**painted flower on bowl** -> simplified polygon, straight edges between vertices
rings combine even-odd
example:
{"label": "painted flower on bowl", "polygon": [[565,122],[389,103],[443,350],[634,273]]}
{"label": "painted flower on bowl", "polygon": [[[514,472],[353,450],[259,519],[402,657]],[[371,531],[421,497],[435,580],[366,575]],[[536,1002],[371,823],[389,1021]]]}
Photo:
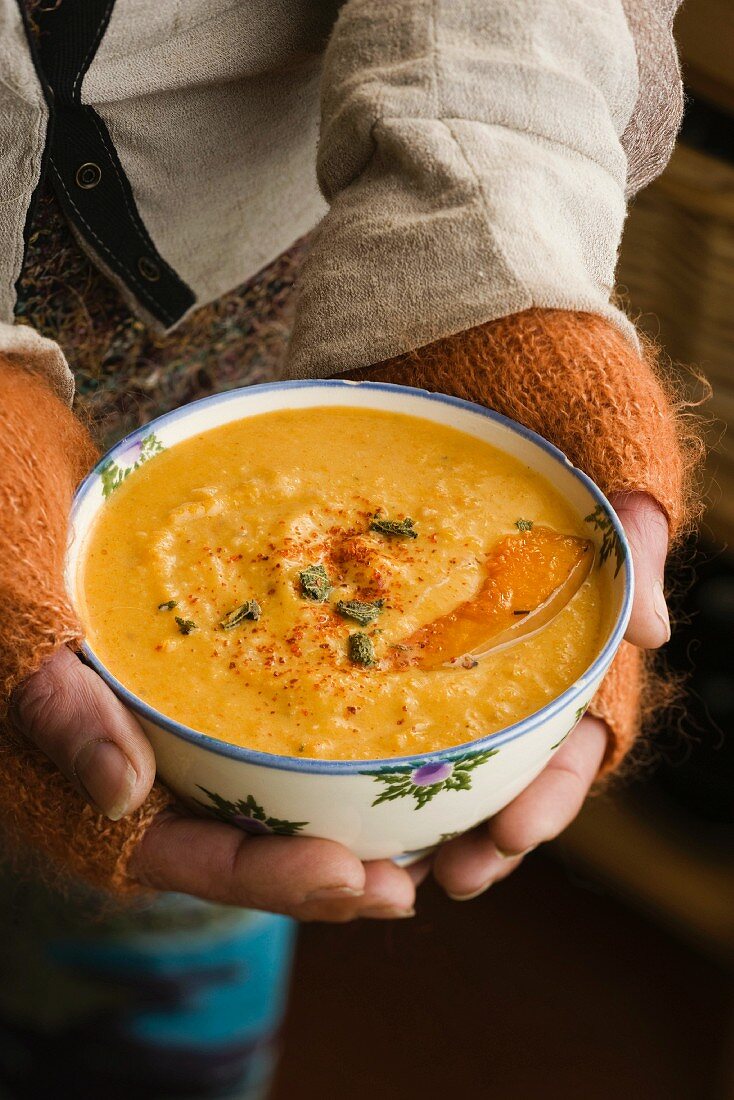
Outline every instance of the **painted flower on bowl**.
{"label": "painted flower on bowl", "polygon": [[293,822],[268,816],[251,794],[244,799],[239,799],[235,802],[224,798],[218,794],[200,786],[199,789],[210,799],[207,803],[197,799],[196,804],[210,814],[229,824],[234,825],[252,835],[294,835],[307,826],[309,822]]}
{"label": "painted flower on bowl", "polygon": [[372,807],[401,798],[407,797],[415,799],[415,810],[421,809],[443,791],[471,790],[473,770],[500,751],[492,748],[483,752],[465,754],[448,761],[427,762],[416,767],[406,766],[382,769],[378,772],[365,772],[385,787],[372,803]]}
{"label": "painted flower on bowl", "polygon": [[131,443],[116,459],[117,464],[122,467],[134,466],[140,460],[143,450],[143,440],[140,438]]}
{"label": "painted flower on bowl", "polygon": [[427,787],[444,781],[452,774],[454,766],[451,762],[428,763],[420,766],[411,772],[411,781],[417,787]]}
{"label": "painted flower on bowl", "polygon": [[261,821],[256,818],[241,814],[236,814],[227,820],[244,831],[253,835],[257,835],[272,834],[274,830],[265,821]]}
{"label": "painted flower on bowl", "polygon": [[103,496],[106,498],[135,470],[152,457],[164,450],[163,445],[153,432],[132,441],[113,461],[108,462],[100,469]]}

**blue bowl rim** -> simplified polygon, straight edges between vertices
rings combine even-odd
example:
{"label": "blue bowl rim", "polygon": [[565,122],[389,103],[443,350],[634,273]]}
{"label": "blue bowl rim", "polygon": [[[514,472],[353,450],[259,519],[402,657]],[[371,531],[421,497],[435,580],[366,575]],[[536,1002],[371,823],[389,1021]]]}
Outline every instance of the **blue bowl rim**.
{"label": "blue bowl rim", "polygon": [[562,451],[533,431],[495,411],[466,400],[441,393],[391,383],[329,379],[302,379],[239,387],[190,402],[158,417],[125,436],[104,455],[76,489],[71,510],[72,520],[105,465],[161,425],[168,425],[204,406],[209,406],[258,392],[310,388],[356,388],[418,395],[431,401],[448,404],[492,420],[537,446],[569,470],[589,492],[596,503],[605,506],[623,548],[624,591],[622,605],[613,630],[601,652],[577,681],[539,710],[500,731],[459,745],[418,755],[362,760],[325,760],[277,755],[233,745],[197,731],[164,715],[125,687],[104,665],[85,641],[80,648],[83,658],[134,713],[182,740],[219,755],[245,763],[280,770],[321,774],[359,774],[419,767],[423,763],[448,762],[492,748],[497,749],[535,730],[584,694],[588,687],[607,667],[623,638],[632,606],[633,584],[630,548],[622,525],[608,500],[588,475],[573,465]]}

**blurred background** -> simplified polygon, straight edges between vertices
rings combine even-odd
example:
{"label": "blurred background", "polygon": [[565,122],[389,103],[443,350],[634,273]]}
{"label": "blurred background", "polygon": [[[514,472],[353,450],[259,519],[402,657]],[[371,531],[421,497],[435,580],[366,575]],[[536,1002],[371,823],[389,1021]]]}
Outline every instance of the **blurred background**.
{"label": "blurred background", "polygon": [[310,926],[302,930],[274,1100],[452,1098],[635,1100],[734,1100],[734,556],[734,394],[734,3],[730,0],[687,0],[676,22],[689,100],[681,138],[666,173],[638,197],[630,213],[619,270],[621,290],[641,315],[638,323],[660,341],[673,361],[689,364],[710,379],[714,397],[704,406],[712,448],[706,472],[707,512],[700,539],[685,548],[673,570],[689,587],[675,609],[680,622],[667,656],[672,669],[689,677],[686,706],[655,734],[650,764],[637,779],[591,800],[576,823],[558,842],[534,853],[514,875],[471,904],[450,903],[431,886],[423,887],[415,920],[388,925],[367,922],[347,927]]}

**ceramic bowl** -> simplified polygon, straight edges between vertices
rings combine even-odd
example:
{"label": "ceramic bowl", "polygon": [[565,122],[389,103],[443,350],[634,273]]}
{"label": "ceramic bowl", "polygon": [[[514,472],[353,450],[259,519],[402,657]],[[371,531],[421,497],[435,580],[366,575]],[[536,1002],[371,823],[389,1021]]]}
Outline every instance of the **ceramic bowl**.
{"label": "ceramic bowl", "polygon": [[621,642],[630,613],[633,585],[630,554],[620,522],[599,489],[556,448],[529,430],[485,408],[444,395],[392,385],[333,381],[287,381],[240,389],[194,402],[159,418],[125,438],[106,455],[79,488],[74,501],[66,578],[72,595],[85,540],[97,513],[124,478],[159,452],[195,434],[241,418],[286,408],[348,406],[402,412],[460,429],[506,452],[549,480],[584,521],[596,546],[596,566],[607,572],[612,610],[609,632],[597,656],[577,682],[533,715],[491,736],[427,755],[379,760],[329,761],[277,756],[230,745],[171,720],[134,695],[110,673],[87,644],[83,656],[138,718],[153,744],[160,778],[189,806],[254,833],[316,836],[339,841],[363,859],[392,858],[407,864],[446,839],[466,831],[501,809],[534,779],[581,718]]}

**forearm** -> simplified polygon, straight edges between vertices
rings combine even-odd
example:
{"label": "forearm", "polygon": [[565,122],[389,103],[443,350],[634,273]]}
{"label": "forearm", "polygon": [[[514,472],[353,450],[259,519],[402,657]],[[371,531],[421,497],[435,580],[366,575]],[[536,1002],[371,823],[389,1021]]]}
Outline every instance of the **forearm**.
{"label": "forearm", "polygon": [[[447,393],[491,407],[549,438],[609,494],[645,493],[654,498],[666,514],[672,538],[679,538],[697,515],[691,475],[701,451],[697,438],[686,427],[657,372],[653,349],[639,353],[613,326],[597,316],[564,311],[531,309],[445,339],[374,367],[350,372],[348,377],[393,382]],[[602,687],[590,706],[590,713],[605,720],[610,735],[601,775],[618,769],[639,735],[643,690],[654,681],[641,650],[624,642]]]}
{"label": "forearm", "polygon": [[631,179],[635,187],[663,169],[681,100],[674,56],[665,73],[670,86],[655,85],[666,133],[661,142],[639,79],[651,50],[671,55],[670,27],[654,25],[656,0],[647,0],[631,30],[622,0],[488,0],[451,3],[405,0],[385,5],[376,0],[353,0],[344,6],[327,49],[322,86],[322,121],[318,160],[319,182],[331,208],[315,234],[302,273],[287,370],[299,377],[367,366],[443,337],[534,307],[593,312],[611,322],[634,344],[634,328],[612,300],[615,266]]}
{"label": "forearm", "polygon": [[7,849],[21,860],[33,850],[52,868],[53,877],[69,873],[94,886],[124,892],[132,888],[125,875],[126,860],[148,824],[170,798],[156,789],[140,810],[115,823],[90,807],[48,757],[17,730],[6,711],[12,688],[36,671],[59,646],[76,643],[82,634],[64,588],[63,567],[70,504],[76,484],[93,462],[96,452],[88,433],[40,375],[0,360],[0,613],[4,627],[0,635],[0,824]]}
{"label": "forearm", "polygon": [[31,374],[43,380],[56,396],[65,404],[70,406],[74,395],[74,379],[65,357],[59,345],[55,341],[42,336],[34,329],[27,325],[8,323],[0,320],[0,363],[5,371],[9,368],[23,371],[24,377]]}
{"label": "forearm", "polygon": [[76,484],[94,461],[95,449],[87,432],[55,393],[45,378],[0,356],[0,610],[4,627],[0,637],[0,697],[7,698],[17,682],[34,671],[56,646],[78,639],[79,629],[63,586],[63,565],[70,503]]}

